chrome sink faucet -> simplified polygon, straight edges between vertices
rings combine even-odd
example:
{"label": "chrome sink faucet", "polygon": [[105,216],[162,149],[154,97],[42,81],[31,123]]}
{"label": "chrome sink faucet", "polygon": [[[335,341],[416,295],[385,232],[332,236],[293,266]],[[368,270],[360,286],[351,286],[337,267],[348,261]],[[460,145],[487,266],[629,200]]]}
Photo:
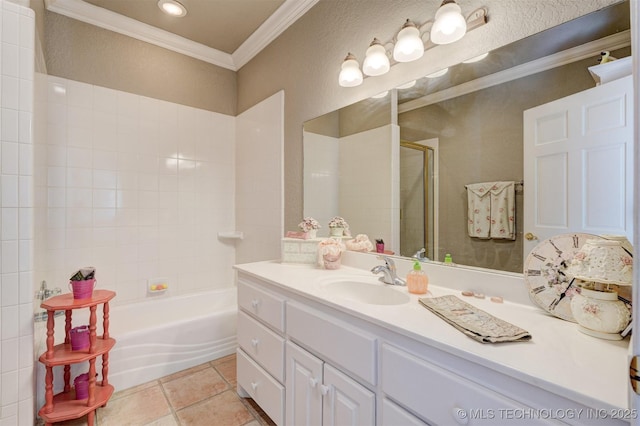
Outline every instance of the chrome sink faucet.
{"label": "chrome sink faucet", "polygon": [[371,272],[375,274],[382,273],[384,274],[378,279],[382,282],[386,284],[403,286],[407,284],[404,279],[397,277],[395,262],[390,258],[386,256],[378,256],[377,258],[382,260],[386,263],[383,265],[378,265],[372,268]]}

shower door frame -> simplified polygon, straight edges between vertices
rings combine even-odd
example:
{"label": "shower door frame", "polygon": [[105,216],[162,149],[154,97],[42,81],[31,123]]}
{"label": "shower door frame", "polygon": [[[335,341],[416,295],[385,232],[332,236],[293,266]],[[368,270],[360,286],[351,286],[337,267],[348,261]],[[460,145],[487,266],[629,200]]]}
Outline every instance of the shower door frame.
{"label": "shower door frame", "polygon": [[[433,139],[423,140],[414,142],[403,140],[400,141],[400,147],[422,151],[423,155],[423,185],[424,193],[423,214],[427,212],[429,208],[429,178],[431,178],[433,185],[433,202],[431,216],[434,222],[430,228],[429,223],[428,216],[424,214],[424,241],[425,255],[431,260],[437,260],[438,252],[438,205],[438,138]],[[434,229],[431,236],[432,247],[428,248],[429,238],[429,228]],[[429,168],[428,155],[431,151],[433,167]]]}

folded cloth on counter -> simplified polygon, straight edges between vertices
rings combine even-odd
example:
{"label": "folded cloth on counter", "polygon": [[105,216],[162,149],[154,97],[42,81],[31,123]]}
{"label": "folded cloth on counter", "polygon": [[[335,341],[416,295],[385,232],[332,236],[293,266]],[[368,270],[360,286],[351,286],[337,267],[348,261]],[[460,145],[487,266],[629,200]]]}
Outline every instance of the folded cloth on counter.
{"label": "folded cloth on counter", "polygon": [[493,343],[523,341],[528,341],[532,337],[529,332],[479,309],[471,304],[465,302],[453,295],[448,295],[444,296],[431,298],[420,298],[419,300],[422,305],[468,336],[482,343]]}
{"label": "folded cloth on counter", "polygon": [[506,239],[515,240],[515,182],[511,181],[503,182],[490,182],[471,184],[466,185],[468,204],[468,233],[470,237],[481,238]]}

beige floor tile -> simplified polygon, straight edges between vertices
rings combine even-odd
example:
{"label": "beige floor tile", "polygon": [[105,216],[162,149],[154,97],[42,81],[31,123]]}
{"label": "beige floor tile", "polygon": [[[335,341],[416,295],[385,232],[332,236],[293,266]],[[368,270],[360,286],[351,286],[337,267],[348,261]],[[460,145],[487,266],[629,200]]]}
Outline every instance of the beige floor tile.
{"label": "beige floor tile", "polygon": [[171,414],[144,425],[147,426],[180,426],[180,425],[173,414]]}
{"label": "beige floor tile", "polygon": [[111,402],[117,399],[130,396],[130,395],[152,387],[160,385],[158,384],[160,383],[156,380],[149,382],[130,388],[121,391],[117,391],[117,389],[110,399]]}
{"label": "beige floor tile", "polygon": [[108,402],[107,406],[98,410],[98,426],[123,426],[128,425],[135,426],[144,425],[152,422],[171,414],[171,409],[165,397],[160,385],[156,385],[132,394],[125,398],[121,398]]}
{"label": "beige floor tile", "polygon": [[237,396],[233,390],[229,390],[204,401],[181,410],[177,411],[178,418],[182,426],[210,426],[214,425],[235,426],[240,426],[251,422],[254,418]]}
{"label": "beige floor tile", "polygon": [[232,387],[235,387],[237,383],[236,376],[236,360],[235,355],[231,357],[224,357],[227,358],[225,361],[212,363],[217,371],[221,374],[223,378],[229,382]]}
{"label": "beige floor tile", "polygon": [[165,382],[162,385],[169,401],[174,410],[179,410],[190,405],[218,394],[229,388],[229,386],[215,369],[208,366],[207,368],[198,370],[173,380]]}
{"label": "beige floor tile", "polygon": [[186,369],[164,377],[160,379],[160,382],[164,383],[193,373],[210,367],[210,363],[204,363],[199,365]]}

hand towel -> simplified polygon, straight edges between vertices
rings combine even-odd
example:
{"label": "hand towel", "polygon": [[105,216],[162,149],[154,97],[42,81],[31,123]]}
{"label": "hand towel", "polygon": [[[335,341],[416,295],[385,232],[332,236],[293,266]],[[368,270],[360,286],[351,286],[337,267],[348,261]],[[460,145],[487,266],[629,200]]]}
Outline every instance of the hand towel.
{"label": "hand towel", "polygon": [[419,301],[422,305],[457,329],[473,339],[483,343],[497,343],[506,342],[527,341],[531,339],[531,334],[525,330],[490,314],[472,305],[461,300],[457,297],[453,295],[447,295],[445,296],[430,298],[420,298]]}
{"label": "hand towel", "polygon": [[470,237],[481,238],[490,238],[491,224],[491,202],[490,191],[494,183],[490,182],[482,183],[470,184],[466,186],[467,190],[468,206],[468,233]]}
{"label": "hand towel", "polygon": [[470,237],[481,238],[508,239],[514,240],[516,235],[515,228],[515,184],[512,180],[504,182],[490,182],[471,184],[467,185],[468,213],[468,233]]}

